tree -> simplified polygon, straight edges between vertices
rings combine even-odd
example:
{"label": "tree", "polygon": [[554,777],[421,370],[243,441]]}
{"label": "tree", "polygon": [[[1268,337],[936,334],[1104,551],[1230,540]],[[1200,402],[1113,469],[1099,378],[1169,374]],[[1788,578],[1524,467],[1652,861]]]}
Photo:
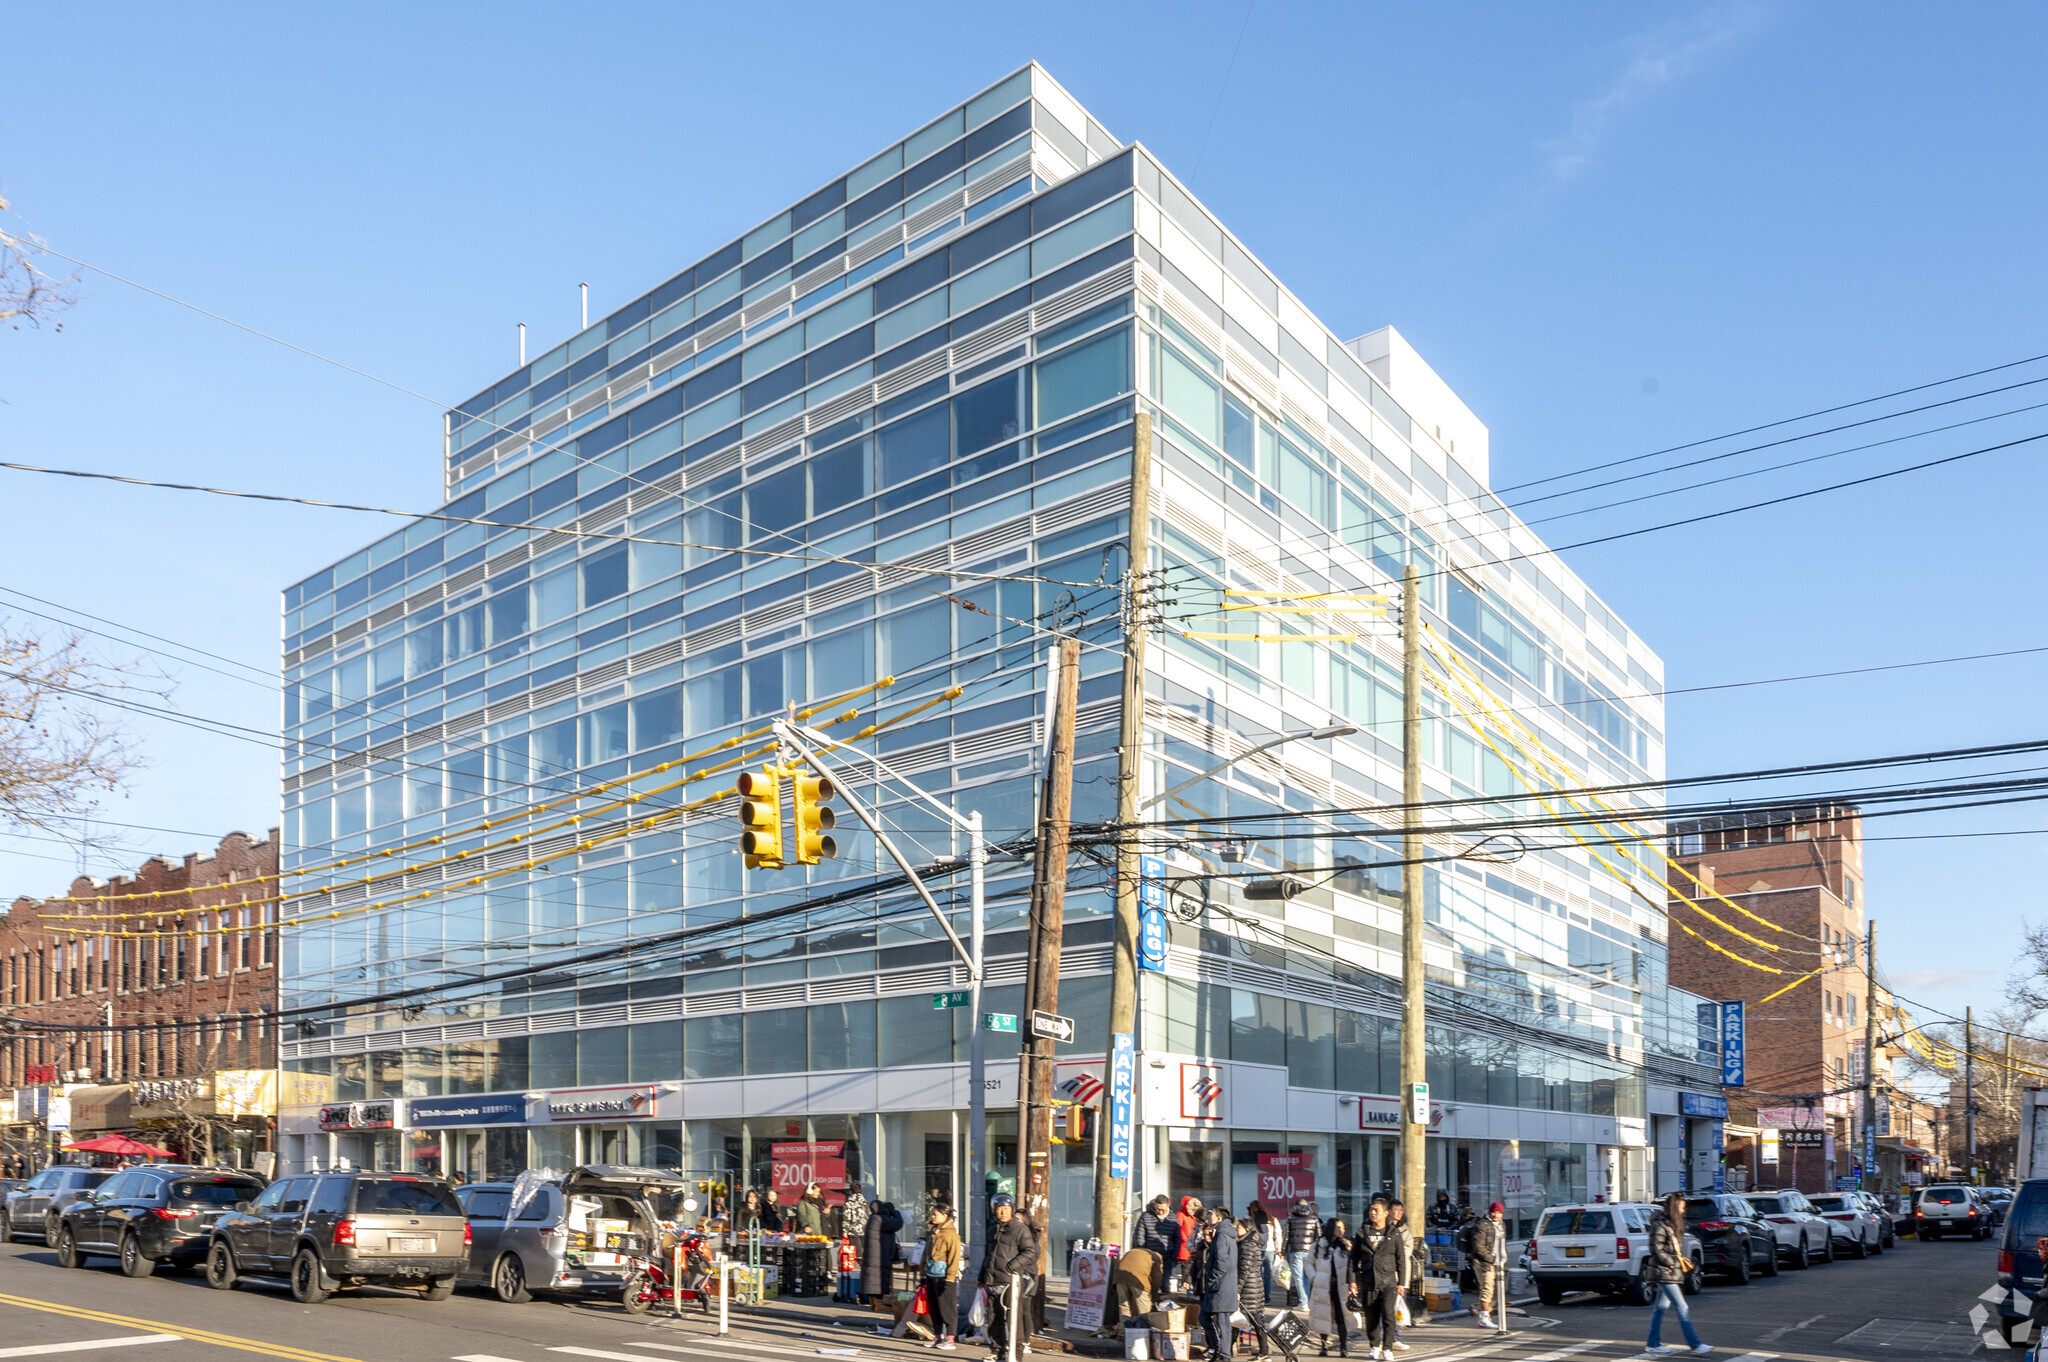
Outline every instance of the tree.
{"label": "tree", "polygon": [[136,665],[107,663],[89,654],[79,633],[51,639],[0,620],[0,826],[41,832],[88,845],[98,845],[82,833],[77,820],[93,812],[101,794],[115,790],[140,761],[127,730],[112,712],[132,697],[166,695],[165,679]]}
{"label": "tree", "polygon": [[[56,318],[76,301],[76,272],[60,279],[48,273],[38,263],[46,248],[41,239],[29,234],[11,233],[0,227],[0,319],[18,330],[24,324],[38,329],[48,320],[60,331],[63,323]],[[10,204],[0,196],[0,213],[9,212]]]}

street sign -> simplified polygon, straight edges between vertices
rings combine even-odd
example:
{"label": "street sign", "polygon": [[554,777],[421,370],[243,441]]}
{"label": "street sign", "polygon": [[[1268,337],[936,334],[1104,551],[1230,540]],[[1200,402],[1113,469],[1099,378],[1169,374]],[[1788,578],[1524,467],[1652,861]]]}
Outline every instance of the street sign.
{"label": "street sign", "polygon": [[1132,1032],[1116,1032],[1112,1038],[1109,1068],[1109,1177],[1128,1178],[1132,1171],[1134,1142],[1135,1047]]}
{"label": "street sign", "polygon": [[1429,1086],[1425,1081],[1410,1085],[1409,1103],[1407,1117],[1409,1123],[1426,1126],[1430,1124],[1431,1111],[1429,1095]]}
{"label": "street sign", "polygon": [[934,993],[933,998],[933,1006],[936,1011],[970,1006],[970,994],[968,990],[955,990],[946,992]]}
{"label": "street sign", "polygon": [[1139,971],[1164,973],[1166,968],[1167,932],[1166,916],[1161,908],[1148,906],[1142,909],[1136,963]]}
{"label": "street sign", "polygon": [[1075,1035],[1075,1022],[1070,1018],[1041,1011],[1034,1011],[1031,1016],[1033,1038],[1049,1038],[1059,1042],[1071,1042]]}
{"label": "street sign", "polygon": [[984,1028],[991,1032],[1014,1033],[1018,1031],[1018,1018],[1015,1014],[985,1013],[983,1019]]}
{"label": "street sign", "polygon": [[1721,1003],[1722,1063],[1722,1083],[1724,1087],[1741,1087],[1746,1085],[1746,1031],[1743,1001],[1733,1001]]}

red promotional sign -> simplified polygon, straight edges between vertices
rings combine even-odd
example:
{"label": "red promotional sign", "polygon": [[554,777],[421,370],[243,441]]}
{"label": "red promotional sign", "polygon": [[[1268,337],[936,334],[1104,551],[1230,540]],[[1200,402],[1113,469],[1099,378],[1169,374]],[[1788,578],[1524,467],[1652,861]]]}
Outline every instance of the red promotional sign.
{"label": "red promotional sign", "polygon": [[1257,1199],[1271,1215],[1283,1215],[1295,1199],[1317,1200],[1315,1175],[1311,1167],[1313,1150],[1302,1150],[1289,1153],[1261,1153],[1257,1155]]}
{"label": "red promotional sign", "polygon": [[778,1204],[795,1204],[811,1182],[817,1182],[826,1193],[825,1200],[833,1204],[843,1201],[846,1184],[845,1141],[793,1141],[771,1143],[771,1185]]}

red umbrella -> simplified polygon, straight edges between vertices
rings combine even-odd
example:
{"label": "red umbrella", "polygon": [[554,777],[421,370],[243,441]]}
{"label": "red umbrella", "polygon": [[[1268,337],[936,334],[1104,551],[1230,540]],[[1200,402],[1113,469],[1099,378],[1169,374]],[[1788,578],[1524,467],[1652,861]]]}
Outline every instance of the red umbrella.
{"label": "red umbrella", "polygon": [[76,1151],[101,1153],[133,1157],[170,1157],[173,1151],[153,1146],[119,1133],[114,1133],[92,1139],[66,1144],[63,1148]]}

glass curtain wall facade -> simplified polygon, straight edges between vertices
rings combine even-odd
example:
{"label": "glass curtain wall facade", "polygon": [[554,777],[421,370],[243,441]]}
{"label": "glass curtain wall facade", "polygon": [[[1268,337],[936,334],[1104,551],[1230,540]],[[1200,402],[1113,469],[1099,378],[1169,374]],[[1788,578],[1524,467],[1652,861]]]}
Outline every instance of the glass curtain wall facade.
{"label": "glass curtain wall facade", "polygon": [[[1603,780],[1654,779],[1663,763],[1656,659],[1421,426],[1363,361],[1302,309],[1142,148],[1120,146],[1039,68],[1029,66],[447,413],[444,507],[285,591],[284,1007],[329,1009],[285,1044],[287,1163],[356,1156],[491,1172],[620,1153],[764,1183],[775,1140],[839,1140],[852,1177],[909,1207],[936,1190],[957,1196],[967,1018],[929,995],[967,982],[922,904],[892,889],[865,833],[820,867],[742,876],[730,782],[789,704],[841,737],[880,722],[873,749],[1008,841],[1031,827],[1050,645],[1060,630],[1084,639],[1075,819],[1113,814],[1122,662],[1117,585],[1126,567],[1137,416],[1152,417],[1150,565],[1169,574],[1188,615],[1224,620],[1221,591],[1378,592],[1410,558],[1425,566],[1430,624],[1556,745]],[[1665,1000],[1662,921],[1579,852],[1533,852],[1513,867],[1454,864],[1431,873],[1431,972],[1445,992],[1430,1077],[1460,1104],[1613,1122],[1639,1117]],[[1291,746],[1181,792],[1176,812],[1245,820],[1234,830],[1270,865],[1327,867],[1337,832],[1366,863],[1387,857],[1372,820],[1306,814],[1398,799],[1398,647],[1382,628],[1340,643],[1200,640],[1156,633],[1148,659],[1143,788],[1163,790],[1306,718],[1356,723],[1353,737]],[[1276,910],[1217,889],[1218,916],[1174,929],[1167,980],[1146,980],[1144,1047],[1278,1073],[1290,1091],[1389,1093],[1398,967],[1396,879],[1367,865]],[[1110,873],[1081,858],[1070,873],[1060,1010],[1078,1020],[1075,1059],[1100,1052],[1106,1024]],[[1447,706],[1434,707],[1425,754],[1432,795],[1516,800],[1512,773]],[[988,881],[989,1011],[1020,1010],[1029,858],[997,856]],[[842,783],[881,808],[913,861],[965,850],[933,814],[850,768]],[[1147,1183],[1234,1174],[1189,1131],[1160,1128]],[[1377,1186],[1382,1152],[1332,1117],[1318,1124],[1331,1177]],[[1058,1260],[1087,1212],[1087,1152],[1056,1168]],[[1595,1140],[1574,1127],[1543,1158],[1583,1183]],[[1015,1119],[992,1097],[991,1170],[1014,1172]],[[990,1075],[1014,1074],[1015,1037],[989,1036]],[[966,885],[934,882],[963,936]],[[619,1120],[562,1117],[570,1089]]]}

